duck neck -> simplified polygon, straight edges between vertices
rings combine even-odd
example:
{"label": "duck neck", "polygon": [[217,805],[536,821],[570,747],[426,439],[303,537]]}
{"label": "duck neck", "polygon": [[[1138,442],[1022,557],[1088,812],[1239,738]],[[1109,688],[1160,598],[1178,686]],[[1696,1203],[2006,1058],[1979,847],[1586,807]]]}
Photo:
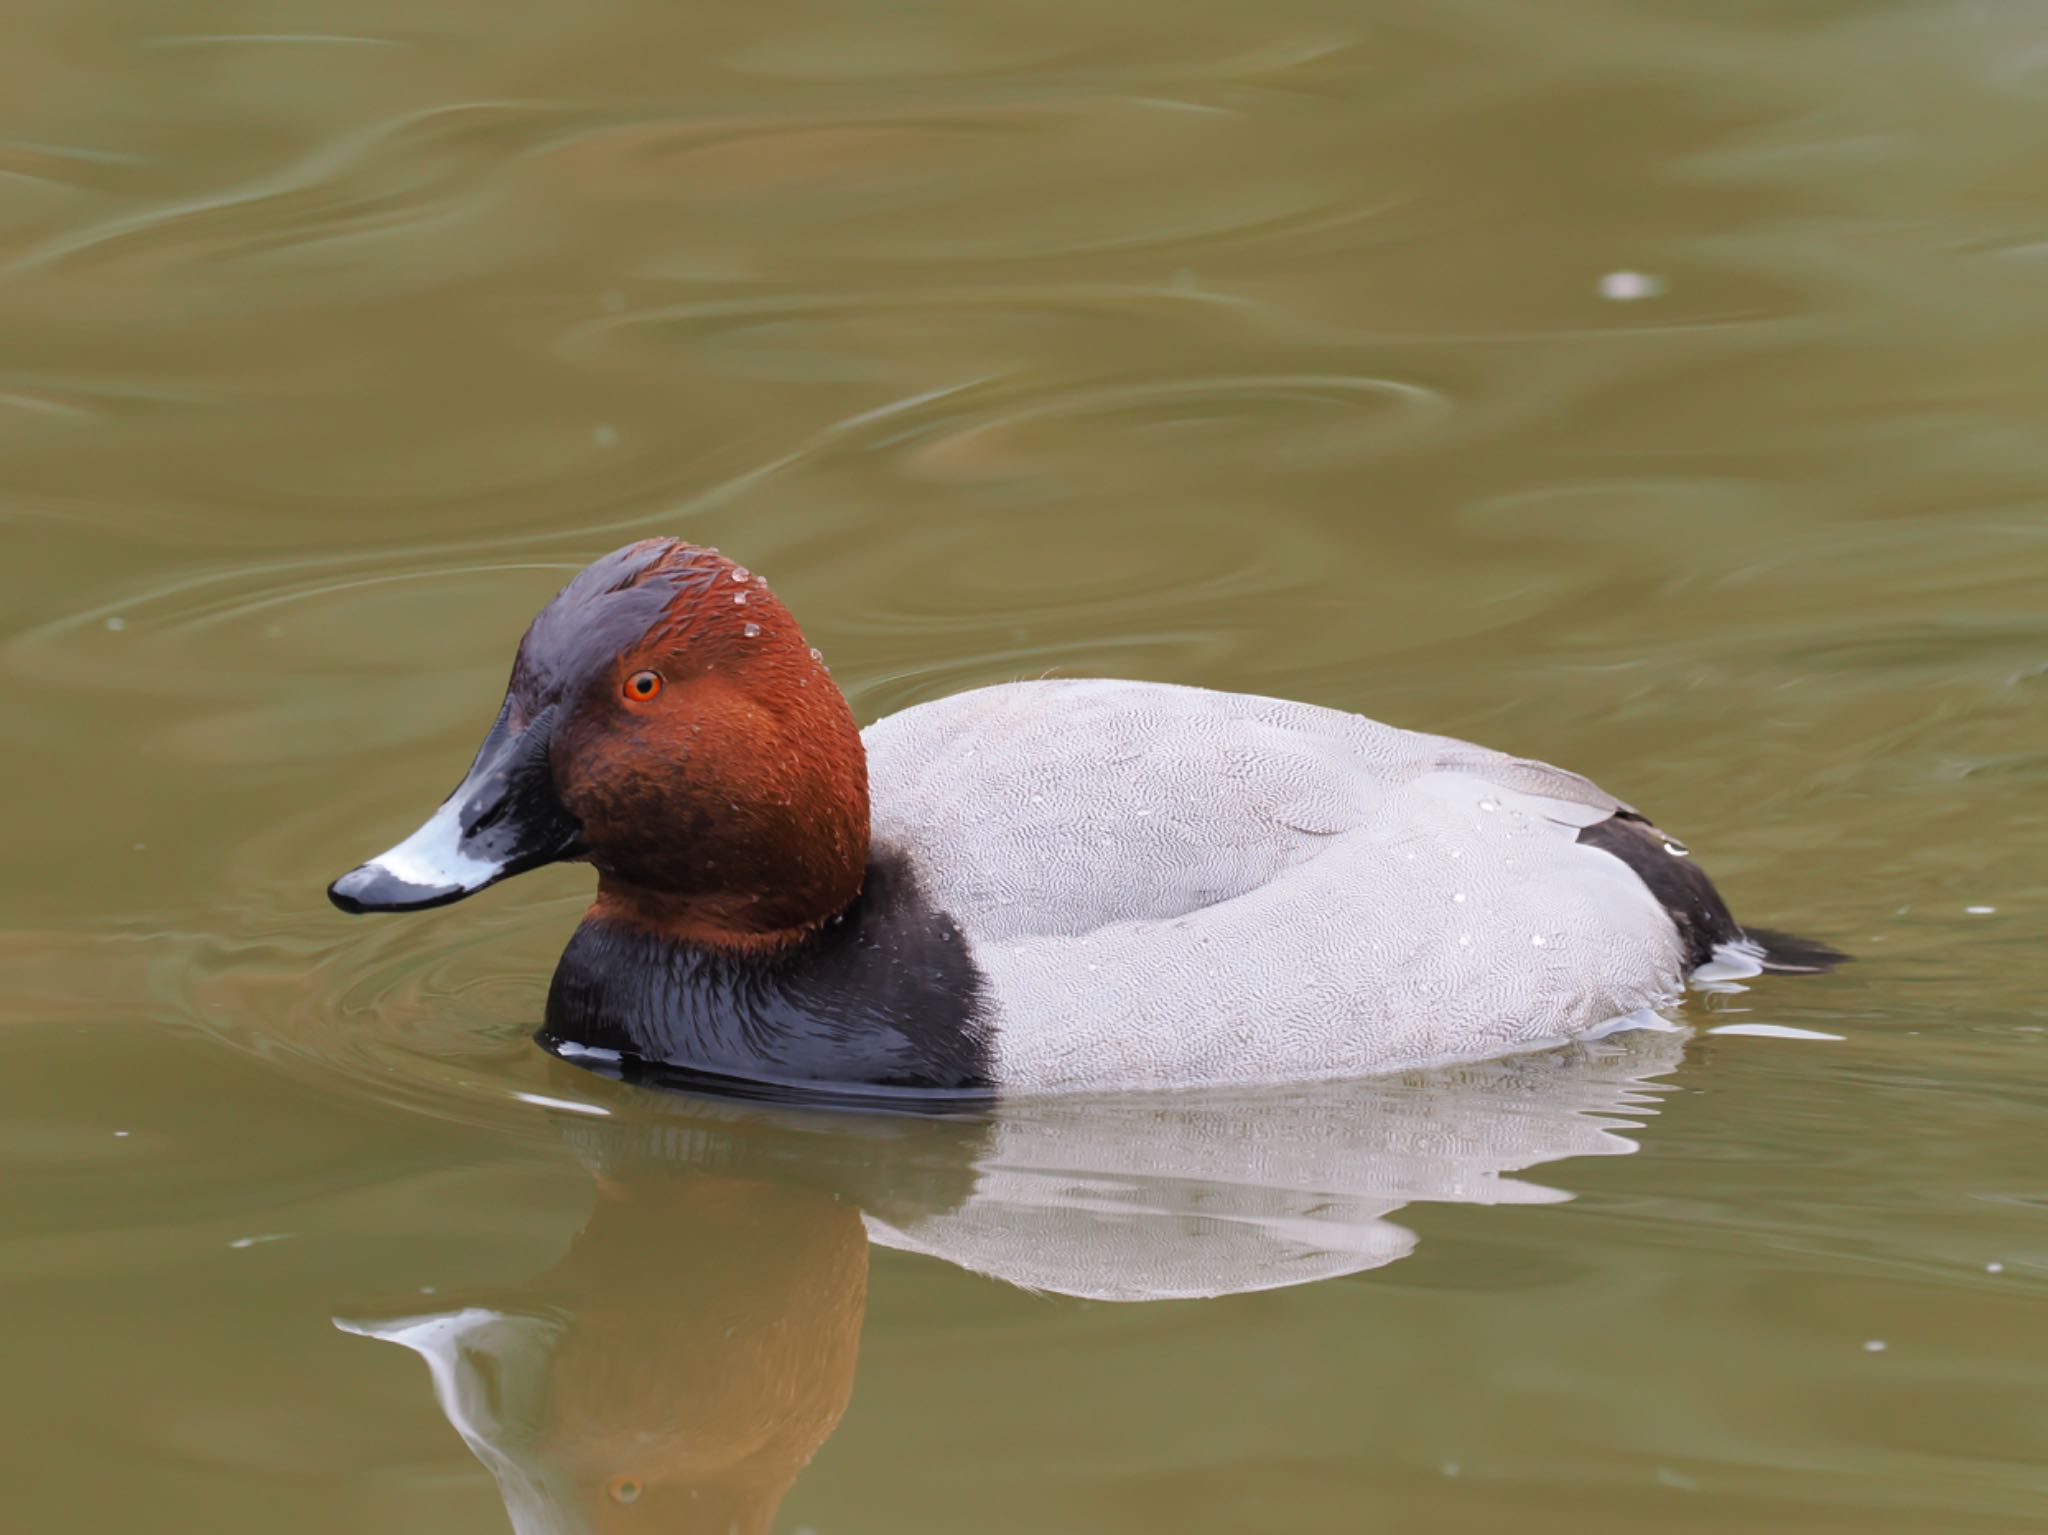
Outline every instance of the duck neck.
{"label": "duck neck", "polygon": [[[711,956],[764,957],[791,950],[848,904],[810,897],[815,893],[787,885],[772,894],[751,891],[702,895],[660,891],[600,875],[598,894],[584,914],[584,924],[634,934],[667,949],[699,951]],[[859,893],[856,881],[847,901]]]}

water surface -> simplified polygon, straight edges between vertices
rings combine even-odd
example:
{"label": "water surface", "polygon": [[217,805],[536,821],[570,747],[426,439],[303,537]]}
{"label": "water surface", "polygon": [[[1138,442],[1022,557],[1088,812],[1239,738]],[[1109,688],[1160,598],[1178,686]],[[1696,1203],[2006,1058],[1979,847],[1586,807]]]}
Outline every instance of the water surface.
{"label": "water surface", "polygon": [[[1052,4],[491,7],[27,3],[0,68],[0,769],[11,794],[0,880],[0,1423],[7,1526],[36,1531],[991,1530],[2023,1531],[2048,1527],[2048,962],[2039,943],[2048,857],[2048,215],[2040,198],[2048,61],[2036,7],[1960,3]],[[531,611],[590,556],[654,531],[719,545],[771,577],[865,718],[966,686],[1054,670],[1278,693],[1480,740],[1583,770],[1684,837],[1745,917],[1834,940],[1860,957],[1839,975],[1692,999],[1685,1034],[1400,1083],[857,1123],[639,1094],[544,1058],[526,1039],[589,876],[558,868],[414,920],[347,922],[323,902],[324,880],[411,828],[461,772]]]}

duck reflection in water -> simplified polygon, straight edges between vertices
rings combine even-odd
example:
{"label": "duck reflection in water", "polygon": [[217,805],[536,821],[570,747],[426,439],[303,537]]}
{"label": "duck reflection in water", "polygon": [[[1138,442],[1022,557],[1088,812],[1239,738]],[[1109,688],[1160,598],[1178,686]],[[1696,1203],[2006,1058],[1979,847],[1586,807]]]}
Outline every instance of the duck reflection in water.
{"label": "duck reflection in water", "polygon": [[1384,1266],[1413,1251],[1415,1235],[1388,1217],[1410,1202],[1536,1203],[1569,1197],[1510,1174],[1564,1158],[1625,1153],[1683,1049],[1677,1033],[1652,1034],[1396,1079],[1229,1093],[1203,1092],[1006,1103],[971,1118],[831,1113],[640,1092],[608,1118],[565,1121],[560,1131],[597,1175],[593,1210],[560,1262],[520,1290],[458,1298],[437,1312],[337,1318],[344,1330],[405,1345],[425,1358],[442,1411],[494,1477],[517,1535],[634,1529],[738,1535],[767,1531],[789,1486],[836,1427],[852,1395],[872,1244],[926,1255],[1031,1290],[1126,1302],[1203,1298],[1303,1284]]}

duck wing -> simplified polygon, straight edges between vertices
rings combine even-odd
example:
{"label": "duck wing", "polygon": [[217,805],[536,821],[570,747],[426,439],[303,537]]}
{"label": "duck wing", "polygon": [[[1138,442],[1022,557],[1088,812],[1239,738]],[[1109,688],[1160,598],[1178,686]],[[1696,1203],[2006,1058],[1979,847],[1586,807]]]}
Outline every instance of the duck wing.
{"label": "duck wing", "polygon": [[1563,829],[1592,826],[1630,808],[1578,774],[1452,739],[1402,730],[1355,715],[1284,700],[1153,683],[1062,679],[1006,684],[955,695],[887,717],[866,730],[877,842],[906,851],[929,895],[975,937],[993,941],[1084,935],[1119,923],[1176,919],[1268,888],[1370,822],[1401,819],[1400,799],[1415,797],[1417,825],[1429,820],[1432,803],[1505,803]]}

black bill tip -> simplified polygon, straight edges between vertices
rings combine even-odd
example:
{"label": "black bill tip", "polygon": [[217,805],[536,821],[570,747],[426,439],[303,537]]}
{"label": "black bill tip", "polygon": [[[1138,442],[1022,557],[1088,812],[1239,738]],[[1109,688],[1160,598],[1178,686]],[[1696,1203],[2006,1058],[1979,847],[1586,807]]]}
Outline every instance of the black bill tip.
{"label": "black bill tip", "polygon": [[330,900],[341,911],[351,914],[416,911],[449,904],[471,893],[466,887],[453,884],[441,885],[419,884],[403,879],[373,861],[351,870],[333,882],[326,891]]}

